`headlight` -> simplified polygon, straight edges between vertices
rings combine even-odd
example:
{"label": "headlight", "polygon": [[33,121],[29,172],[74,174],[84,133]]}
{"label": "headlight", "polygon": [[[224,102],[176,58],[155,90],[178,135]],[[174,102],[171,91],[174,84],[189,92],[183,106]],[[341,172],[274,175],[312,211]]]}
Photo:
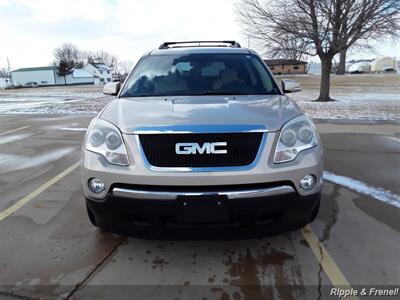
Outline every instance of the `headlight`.
{"label": "headlight", "polygon": [[111,164],[119,165],[124,166],[128,166],[129,162],[127,153],[126,148],[124,144],[122,136],[118,128],[112,124],[104,120],[100,119],[96,119],[95,122],[88,133],[87,140],[85,147],[88,151],[91,151],[100,154]]}
{"label": "headlight", "polygon": [[318,144],[318,139],[315,127],[312,121],[308,117],[304,116],[300,116],[285,124],[282,129],[279,138],[278,143],[276,147],[274,158],[274,163],[281,163],[290,161],[294,160],[301,151],[314,147]]}

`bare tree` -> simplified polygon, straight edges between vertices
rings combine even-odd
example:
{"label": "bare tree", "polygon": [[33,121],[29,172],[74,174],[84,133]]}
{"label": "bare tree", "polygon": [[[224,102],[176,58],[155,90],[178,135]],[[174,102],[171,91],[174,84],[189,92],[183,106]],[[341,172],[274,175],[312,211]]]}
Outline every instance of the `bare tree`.
{"label": "bare tree", "polygon": [[7,69],[5,68],[0,68],[0,78],[6,78],[10,77],[10,75]]}
{"label": "bare tree", "polygon": [[134,66],[134,62],[130,61],[119,61],[115,67],[114,68],[114,73],[118,79],[119,81],[123,81],[129,74],[133,68]]}
{"label": "bare tree", "polygon": [[[336,74],[339,75],[344,75],[346,71],[346,62],[347,52],[348,48],[345,48],[340,51],[340,53],[339,62],[336,69]],[[343,24],[343,33],[344,31],[343,40],[344,44],[346,44],[348,43],[348,39],[347,32],[348,31],[347,26],[348,21],[344,19]]]}
{"label": "bare tree", "polygon": [[64,82],[65,86],[67,84],[66,80],[66,76],[73,73],[74,69],[74,67],[69,63],[71,62],[61,61],[58,63],[57,70],[57,74],[64,77]]}
{"label": "bare tree", "polygon": [[64,43],[64,44],[54,50],[54,61],[55,65],[59,65],[62,62],[70,67],[75,68],[81,68],[83,65],[79,49],[74,45],[70,43]]}
{"label": "bare tree", "polygon": [[318,101],[330,101],[330,76],[332,69],[332,61],[334,56],[352,46],[361,40],[375,39],[380,36],[397,33],[400,29],[400,0],[276,0],[272,1],[260,0],[239,0],[237,7],[241,22],[246,31],[258,39],[262,39],[274,45],[283,37],[291,36],[297,40],[302,41],[306,46],[303,53],[311,56],[318,55],[321,61],[321,83]]}
{"label": "bare tree", "polygon": [[265,40],[258,40],[257,44],[258,48],[266,49],[263,54],[267,54],[274,58],[282,58],[298,60],[308,60],[307,50],[308,52],[308,47],[307,43],[303,40],[296,39],[293,35],[289,35],[281,36],[280,38],[273,42]]}
{"label": "bare tree", "polygon": [[64,77],[64,81],[66,85],[66,76],[73,73],[74,69],[83,67],[83,63],[80,58],[80,54],[78,48],[74,45],[70,43],[66,43],[54,50],[54,65],[57,66],[57,74]]}
{"label": "bare tree", "polygon": [[80,51],[80,55],[81,59],[87,63],[94,62],[101,62],[105,64],[111,68],[115,68],[117,66],[118,62],[118,57],[106,51],[102,50],[98,51]]}

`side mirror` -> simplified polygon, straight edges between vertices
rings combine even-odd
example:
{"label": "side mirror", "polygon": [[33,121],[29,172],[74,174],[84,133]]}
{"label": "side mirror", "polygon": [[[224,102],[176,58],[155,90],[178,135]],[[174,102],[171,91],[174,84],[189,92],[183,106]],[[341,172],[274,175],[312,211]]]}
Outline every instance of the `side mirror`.
{"label": "side mirror", "polygon": [[285,94],[286,93],[296,92],[301,91],[300,83],[294,80],[288,79],[283,79],[281,80],[282,90]]}
{"label": "side mirror", "polygon": [[114,95],[114,96],[118,95],[120,88],[120,82],[110,82],[112,83],[108,83],[104,86],[103,93],[107,95]]}

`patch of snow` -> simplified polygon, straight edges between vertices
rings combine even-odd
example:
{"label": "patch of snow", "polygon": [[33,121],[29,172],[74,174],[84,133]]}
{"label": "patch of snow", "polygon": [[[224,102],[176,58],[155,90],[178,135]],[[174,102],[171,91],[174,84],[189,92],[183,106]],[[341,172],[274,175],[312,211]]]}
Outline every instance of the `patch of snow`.
{"label": "patch of snow", "polygon": [[369,196],[377,200],[387,203],[396,207],[400,208],[400,195],[394,194],[391,191],[385,190],[379,187],[375,187],[358,180],[343,176],[334,174],[334,173],[325,170],[323,175],[324,179],[331,182],[345,187],[355,191],[362,194]]}
{"label": "patch of snow", "polygon": [[27,138],[28,137],[30,137],[34,134],[18,134],[9,136],[1,137],[0,141],[0,145],[2,145],[10,143]]}
{"label": "patch of snow", "polygon": [[87,130],[87,128],[62,128],[59,130],[66,131],[71,131],[86,132]]}
{"label": "patch of snow", "polygon": [[71,153],[77,149],[70,147],[68,148],[62,148],[41,153],[36,155],[30,156],[19,155],[11,154],[0,154],[0,174],[5,174],[9,172],[13,172],[22,170],[37,167],[46,164],[46,165],[63,157]]}
{"label": "patch of snow", "polygon": [[80,88],[69,87],[69,90],[65,88],[57,89],[53,89],[49,88],[48,90],[39,88],[27,91],[23,90],[16,90],[8,91],[4,93],[0,93],[0,114],[90,114],[96,114],[109,102],[114,99],[112,97],[103,95],[97,86],[97,92],[87,92],[95,87],[91,86],[88,87]]}
{"label": "patch of snow", "polygon": [[[303,91],[287,94],[290,98],[294,100],[307,115],[314,119],[348,119],[371,120],[400,120],[400,83],[396,77],[380,74],[372,76],[353,76],[347,75],[339,78],[345,83],[350,82],[349,86],[345,84],[332,88],[332,98],[338,100],[333,102],[313,102],[318,96],[318,75],[296,75],[302,84]],[[71,114],[94,115],[115,98],[102,94],[102,86],[67,86],[65,87],[54,87],[14,90],[8,90],[0,93],[0,114]],[[381,77],[385,79],[382,84],[377,78]],[[352,86],[351,80],[356,81]],[[363,79],[367,80],[365,84]]]}
{"label": "patch of snow", "polygon": [[369,92],[367,87],[364,93],[358,90],[351,90],[332,93],[332,98],[338,101],[326,102],[318,102],[312,101],[318,97],[318,90],[304,90],[297,93],[289,94],[289,97],[294,100],[307,115],[315,119],[353,119],[376,120],[400,120],[400,94],[395,91],[383,93]]}

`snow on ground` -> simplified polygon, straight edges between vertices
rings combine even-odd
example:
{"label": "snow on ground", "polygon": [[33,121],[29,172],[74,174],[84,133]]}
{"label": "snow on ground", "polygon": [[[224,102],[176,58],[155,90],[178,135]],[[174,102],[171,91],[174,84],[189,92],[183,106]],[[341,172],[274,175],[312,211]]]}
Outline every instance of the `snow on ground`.
{"label": "snow on ground", "polygon": [[400,208],[400,196],[393,193],[387,190],[377,187],[371,186],[361,181],[350,178],[345,176],[337,175],[333,173],[328,171],[324,171],[324,179],[331,182],[345,187],[355,191],[362,194],[369,196],[377,200],[382,201],[389,204],[394,206]]}
{"label": "snow on ground", "polygon": [[108,103],[114,98],[101,93],[102,86],[70,86],[68,87],[56,87],[38,88],[11,90],[0,91],[0,114],[96,114]]}
{"label": "snow on ground", "polygon": [[74,147],[64,147],[66,148],[52,149],[48,149],[35,155],[32,155],[28,157],[24,155],[14,154],[0,154],[0,163],[2,167],[0,170],[0,175],[5,174],[11,170],[14,172],[17,171],[35,167],[58,160],[77,149]]}
{"label": "snow on ground", "polygon": [[356,119],[379,120],[400,120],[400,76],[395,74],[366,74],[364,75],[352,75],[338,76],[332,75],[331,80],[331,97],[337,101],[325,103],[312,101],[318,97],[319,91],[319,76],[312,75],[292,76],[279,76],[297,80],[301,85],[302,91],[288,94],[303,110],[306,114],[313,118],[320,119]]}
{"label": "snow on ground", "polygon": [[[300,92],[288,94],[303,110],[306,114],[315,119],[356,119],[379,120],[400,120],[400,75],[390,74],[368,74],[364,75],[358,75],[332,76],[331,81],[332,85],[331,92],[331,97],[338,101],[325,103],[312,101],[318,97],[320,76],[313,75],[277,76],[278,81],[282,78],[288,78],[296,80],[300,83],[302,88]],[[95,86],[70,86],[6,90],[0,90],[0,114],[96,114],[114,98],[101,93],[103,86]]]}
{"label": "snow on ground", "polygon": [[312,101],[318,97],[318,91],[304,90],[297,93],[289,94],[289,97],[295,101],[300,106],[304,112],[312,118],[319,119],[355,119],[378,120],[400,120],[400,94],[390,93],[375,94],[361,93],[353,93],[349,94],[341,93],[332,93],[332,98],[338,101],[328,102],[318,102]]}
{"label": "snow on ground", "polygon": [[59,130],[66,131],[73,131],[82,132],[86,132],[87,130],[87,128],[81,128],[73,127],[67,128],[69,127],[64,127]]}

